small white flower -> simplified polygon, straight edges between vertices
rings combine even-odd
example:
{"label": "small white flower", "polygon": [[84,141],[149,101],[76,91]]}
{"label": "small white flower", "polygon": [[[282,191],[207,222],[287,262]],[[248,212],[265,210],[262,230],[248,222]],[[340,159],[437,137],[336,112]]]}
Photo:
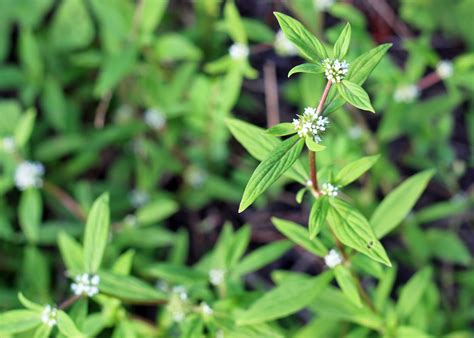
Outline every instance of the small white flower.
{"label": "small white flower", "polygon": [[229,53],[232,59],[237,60],[243,59],[248,57],[249,53],[249,49],[247,45],[240,43],[234,43],[229,49]]}
{"label": "small white flower", "polygon": [[334,4],[335,0],[314,0],[314,4],[316,8],[322,11],[328,9]]}
{"label": "small white flower", "polygon": [[188,167],[184,174],[184,176],[186,180],[192,187],[197,188],[201,187],[205,182],[207,178],[207,175],[205,171],[204,171],[198,167],[194,166],[189,166],[191,167]]}
{"label": "small white flower", "polygon": [[437,73],[441,79],[445,79],[451,77],[453,73],[453,65],[451,61],[447,60],[442,60],[444,61],[439,62],[437,66],[436,67],[436,71]]}
{"label": "small white flower", "polygon": [[394,94],[394,100],[397,102],[411,103],[412,102],[419,96],[419,90],[417,86],[412,84],[408,85],[399,86],[395,91]]}
{"label": "small white flower", "polygon": [[165,126],[166,122],[166,117],[162,112],[157,109],[147,109],[145,112],[144,117],[145,123],[151,128],[157,130],[161,129]]}
{"label": "small white flower", "polygon": [[156,282],[156,288],[164,292],[169,292],[169,286],[167,282],[162,280],[160,280]]}
{"label": "small white flower", "polygon": [[6,137],[4,137],[1,142],[2,147],[5,152],[9,153],[13,153],[13,150],[14,152],[16,146],[14,138],[10,136]]}
{"label": "small white flower", "polygon": [[78,295],[92,297],[98,293],[99,289],[100,277],[97,275],[91,275],[84,273],[85,274],[78,275],[74,278],[75,282],[71,284],[71,289],[75,295]]}
{"label": "small white flower", "polygon": [[322,185],[321,192],[322,194],[331,197],[336,197],[338,194],[339,189],[335,186],[330,183],[325,183]]}
{"label": "small white flower", "polygon": [[338,252],[336,250],[332,249],[331,249],[328,254],[324,258],[325,263],[329,268],[333,268],[342,263],[342,258]]}
{"label": "small white flower", "polygon": [[293,125],[298,134],[301,138],[311,136],[316,143],[321,142],[321,135],[326,129],[329,123],[329,119],[327,117],[319,116],[318,117],[316,109],[311,107],[306,107],[303,114],[298,116],[298,119],[293,119]]}
{"label": "small white flower", "polygon": [[207,303],[203,302],[202,301],[200,305],[202,313],[208,316],[212,315],[213,314],[213,310]]}
{"label": "small white flower", "polygon": [[140,207],[147,203],[149,200],[149,196],[147,192],[140,190],[135,189],[130,193],[129,198],[130,203],[136,208]]}
{"label": "small white flower", "polygon": [[216,285],[220,285],[224,281],[225,271],[226,270],[220,269],[211,269],[209,272],[209,279],[211,284]]}
{"label": "small white flower", "polygon": [[173,286],[172,292],[176,294],[183,301],[188,299],[188,296],[186,290],[184,286],[175,286],[174,288]]}
{"label": "small white flower", "polygon": [[362,132],[363,132],[362,128],[356,125],[356,126],[351,127],[348,132],[349,137],[352,139],[358,139],[362,136]]}
{"label": "small white flower", "polygon": [[51,305],[46,305],[41,315],[41,321],[45,324],[50,327],[52,327],[57,324],[57,308],[50,306]]}
{"label": "small white flower", "polygon": [[279,30],[276,34],[274,45],[274,47],[277,53],[284,56],[292,56],[297,55],[298,51],[294,44],[289,40],[283,32],[283,31]]}
{"label": "small white flower", "polygon": [[337,59],[331,59],[327,58],[323,60],[322,65],[324,69],[327,80],[338,83],[344,79],[348,72],[349,68],[349,64],[344,60],[341,61]]}
{"label": "small white flower", "polygon": [[44,166],[38,162],[24,161],[17,166],[15,173],[15,184],[19,190],[25,190],[33,187],[38,188],[43,185]]}

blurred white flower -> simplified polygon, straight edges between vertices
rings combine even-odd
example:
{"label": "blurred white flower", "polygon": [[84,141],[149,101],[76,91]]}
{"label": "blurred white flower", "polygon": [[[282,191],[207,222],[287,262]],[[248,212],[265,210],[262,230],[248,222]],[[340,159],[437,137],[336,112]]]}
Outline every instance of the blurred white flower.
{"label": "blurred white flower", "polygon": [[188,299],[188,296],[186,290],[184,286],[175,286],[174,288],[173,286],[172,292],[177,295],[178,295],[181,300],[183,300],[183,301]]}
{"label": "blurred white flower", "polygon": [[225,270],[223,269],[211,269],[209,272],[209,279],[211,284],[215,285],[219,285],[223,283],[225,275]]}
{"label": "blurred white flower", "polygon": [[137,208],[142,206],[148,202],[149,200],[149,196],[147,192],[141,190],[135,189],[134,191],[133,189],[129,195],[129,200],[133,207]]}
{"label": "blurred white flower", "polygon": [[82,295],[92,297],[98,293],[99,289],[100,277],[97,275],[90,275],[85,273],[78,275],[74,278],[75,282],[71,284],[71,289],[75,295]]}
{"label": "blurred white flower", "polygon": [[212,315],[213,314],[213,310],[207,303],[203,302],[202,301],[200,305],[202,313],[208,316]]}
{"label": "blurred white flower", "polygon": [[336,250],[332,249],[331,249],[328,254],[324,258],[325,263],[329,268],[333,268],[342,263],[342,258],[338,252]]}
{"label": "blurred white flower", "polygon": [[161,129],[165,126],[166,122],[166,117],[162,112],[157,109],[147,109],[145,112],[144,117],[145,123],[151,128],[155,130],[157,130]]}
{"label": "blurred white flower", "polygon": [[316,8],[322,11],[328,9],[334,4],[335,0],[314,0],[314,4]]}
{"label": "blurred white flower", "polygon": [[326,77],[328,81],[332,81],[338,83],[344,79],[348,72],[349,68],[349,64],[344,60],[341,61],[337,59],[331,59],[327,58],[323,60],[322,65],[324,69]]}
{"label": "blurred white flower", "polygon": [[283,32],[282,30],[279,30],[276,34],[275,38],[274,47],[277,53],[284,56],[292,56],[297,55],[298,51],[294,44],[289,40]]}
{"label": "blurred white flower", "polygon": [[41,321],[45,324],[50,327],[52,327],[57,324],[57,308],[50,306],[51,305],[46,305],[41,315]]}
{"label": "blurred white flower", "polygon": [[37,188],[42,187],[43,183],[44,167],[41,163],[38,162],[24,161],[17,166],[14,177],[15,183],[18,189],[22,190],[22,191],[32,187]]}
{"label": "blurred white flower", "polygon": [[442,60],[444,61],[439,62],[437,66],[436,67],[436,71],[440,78],[443,79],[449,78],[453,73],[453,65],[451,61],[447,60]]}
{"label": "blurred white flower", "polygon": [[232,59],[238,60],[243,59],[248,57],[249,53],[249,49],[247,45],[240,43],[234,43],[229,49],[229,54]]}
{"label": "blurred white flower", "polygon": [[331,197],[336,197],[338,194],[339,189],[335,186],[330,183],[325,183],[322,185],[321,192],[322,194]]}
{"label": "blurred white flower", "polygon": [[4,151],[8,153],[13,153],[13,150],[14,152],[16,146],[14,138],[10,136],[6,137],[4,137],[1,142],[1,146]]}
{"label": "blurred white flower", "polygon": [[394,100],[397,102],[411,103],[412,102],[419,96],[419,90],[417,86],[412,84],[408,85],[405,85],[397,87],[394,93]]}

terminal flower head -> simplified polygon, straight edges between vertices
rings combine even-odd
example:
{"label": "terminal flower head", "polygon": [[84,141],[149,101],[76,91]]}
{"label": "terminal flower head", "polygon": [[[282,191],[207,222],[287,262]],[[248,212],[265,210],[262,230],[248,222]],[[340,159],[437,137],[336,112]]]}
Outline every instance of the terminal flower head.
{"label": "terminal flower head", "polygon": [[247,45],[240,43],[234,43],[229,49],[229,54],[232,59],[237,60],[244,59],[248,57],[249,53],[249,49]]}
{"label": "terminal flower head", "polygon": [[298,116],[298,119],[293,119],[293,125],[297,132],[300,137],[304,137],[311,136],[316,143],[321,142],[321,137],[322,133],[326,130],[329,120],[327,117],[319,116],[318,115],[315,108],[306,107],[303,114]]}
{"label": "terminal flower head", "polygon": [[453,73],[453,65],[451,61],[447,60],[442,60],[444,61],[439,62],[437,66],[436,67],[436,71],[438,75],[441,79],[445,79],[450,77]]}
{"label": "terminal flower head", "polygon": [[16,187],[22,191],[30,188],[40,188],[43,184],[44,166],[38,162],[24,161],[18,165],[16,169],[14,178]]}
{"label": "terminal flower head", "polygon": [[340,61],[339,59],[331,59],[327,58],[322,61],[322,64],[327,80],[338,83],[344,79],[348,72],[349,68],[349,64],[344,60]]}
{"label": "terminal flower head", "polygon": [[395,90],[394,95],[394,100],[397,102],[410,103],[414,101],[419,95],[419,90],[417,86],[413,84],[409,84],[411,85],[406,85],[400,86]]}
{"label": "terminal flower head", "polygon": [[71,289],[75,295],[82,295],[92,297],[98,293],[99,289],[100,277],[97,275],[90,275],[85,273],[78,275],[74,278],[75,282],[71,284]]}
{"label": "terminal flower head", "polygon": [[145,112],[144,117],[145,123],[151,128],[155,130],[157,130],[161,129],[165,126],[166,122],[166,118],[164,114],[160,111],[157,109],[147,109]]}
{"label": "terminal flower head", "polygon": [[335,197],[337,196],[339,191],[338,187],[333,185],[330,183],[323,183],[321,189],[321,193],[330,197]]}
{"label": "terminal flower head", "polygon": [[57,308],[53,307],[49,305],[46,305],[41,315],[41,321],[45,324],[50,327],[52,327],[57,324]]}
{"label": "terminal flower head", "polygon": [[324,258],[325,263],[329,268],[333,268],[342,263],[342,258],[338,252],[336,250],[332,249],[331,249],[328,254]]}

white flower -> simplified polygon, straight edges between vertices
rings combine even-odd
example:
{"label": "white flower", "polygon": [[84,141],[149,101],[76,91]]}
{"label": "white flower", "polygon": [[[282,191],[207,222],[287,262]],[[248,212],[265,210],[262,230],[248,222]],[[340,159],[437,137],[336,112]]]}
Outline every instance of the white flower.
{"label": "white flower", "polygon": [[209,272],[209,279],[211,284],[216,285],[220,285],[224,281],[225,271],[226,270],[220,269],[211,269]]}
{"label": "white flower", "polygon": [[82,295],[92,297],[100,291],[98,287],[100,282],[100,277],[97,275],[91,275],[84,273],[85,274],[78,275],[74,278],[75,282],[71,284],[71,289],[75,295]]}
{"label": "white flower", "polygon": [[328,254],[324,258],[325,263],[329,268],[333,268],[342,263],[342,258],[338,252],[336,250],[332,249],[331,249]]}
{"label": "white flower", "polygon": [[32,187],[38,188],[43,185],[43,181],[42,177],[44,174],[44,166],[38,162],[24,161],[17,166],[15,173],[15,184],[19,190],[25,190]]}
{"label": "white flower", "polygon": [[234,43],[229,49],[229,53],[231,58],[235,60],[238,60],[246,58],[249,54],[249,49],[247,45],[240,43]]}
{"label": "white flower", "polygon": [[297,55],[298,51],[294,44],[289,40],[283,32],[283,31],[279,30],[276,34],[274,45],[274,47],[277,53],[284,56],[290,56]]}
{"label": "white flower", "polygon": [[207,178],[207,176],[206,172],[195,166],[192,166],[188,167],[184,174],[186,180],[192,187],[197,188],[201,187],[205,182]]}
{"label": "white flower", "polygon": [[408,85],[405,85],[397,87],[394,93],[394,99],[396,102],[400,102],[409,103],[414,101],[419,95],[419,90],[417,86],[412,84]]}
{"label": "white flower", "polygon": [[157,130],[161,129],[165,126],[166,122],[166,118],[164,114],[160,111],[156,109],[147,109],[145,112],[144,119],[146,124],[151,128]]}
{"label": "white flower", "polygon": [[362,129],[361,127],[356,125],[356,126],[351,127],[348,132],[349,137],[352,139],[359,139],[362,135],[363,130]]}
{"label": "white flower", "polygon": [[173,286],[172,292],[177,295],[178,295],[179,298],[184,301],[185,300],[187,300],[188,296],[186,290],[184,286],[175,286],[174,288]]}
{"label": "white flower", "polygon": [[200,306],[203,314],[209,316],[213,314],[213,310],[207,303],[203,302],[201,302]]}
{"label": "white flower", "polygon": [[327,9],[331,7],[334,4],[335,0],[314,0],[314,4],[316,8],[322,11]]}
{"label": "white flower", "polygon": [[322,140],[320,136],[326,129],[327,124],[329,123],[329,119],[326,117],[318,116],[315,108],[307,107],[302,115],[299,115],[299,119],[293,119],[293,125],[296,130],[298,134],[301,138],[308,136],[311,136],[315,142],[319,143]]}
{"label": "white flower", "polygon": [[349,68],[349,64],[344,60],[341,61],[337,59],[331,59],[327,58],[323,60],[322,65],[324,69],[327,80],[339,83],[344,79],[348,72]]}
{"label": "white flower", "polygon": [[325,183],[322,185],[321,192],[322,194],[331,197],[336,197],[338,194],[339,189],[335,186],[330,183]]}
{"label": "white flower", "polygon": [[57,308],[50,306],[51,305],[46,305],[41,315],[41,321],[45,324],[50,327],[52,327],[57,324]]}
{"label": "white flower", "polygon": [[183,286],[177,286],[172,289],[172,293],[170,299],[168,303],[167,309],[171,315],[171,316],[175,322],[180,322],[184,320],[188,311],[187,299],[187,295]]}
{"label": "white flower", "polygon": [[447,60],[442,60],[444,61],[439,62],[437,66],[436,67],[436,71],[440,78],[443,79],[449,78],[453,73],[453,65],[451,61]]}
{"label": "white flower", "polygon": [[15,151],[15,146],[16,146],[14,138],[10,136],[6,137],[4,137],[1,142],[2,147],[5,152],[9,153],[13,153],[14,149]]}
{"label": "white flower", "polygon": [[135,189],[130,193],[129,198],[130,202],[133,206],[133,207],[137,208],[144,205],[145,204],[149,201],[149,196],[147,192]]}
{"label": "white flower", "polygon": [[172,311],[172,317],[175,322],[180,322],[184,320],[185,318],[185,313],[180,311]]}

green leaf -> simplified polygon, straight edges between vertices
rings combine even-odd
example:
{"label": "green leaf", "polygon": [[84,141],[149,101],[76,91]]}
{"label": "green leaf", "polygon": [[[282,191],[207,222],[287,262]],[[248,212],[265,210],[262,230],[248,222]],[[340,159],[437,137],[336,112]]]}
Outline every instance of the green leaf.
{"label": "green leaf", "polygon": [[275,226],[282,234],[295,243],[315,255],[320,257],[324,257],[328,252],[326,248],[322,242],[317,239],[310,240],[308,231],[302,226],[296,223],[290,221],[277,218],[273,216],[272,222]]}
{"label": "green leaf", "polygon": [[208,278],[207,274],[192,268],[182,265],[175,264],[169,263],[155,263],[145,268],[143,272],[147,276],[155,278],[163,279],[168,282],[175,284],[182,284],[189,285],[199,283],[203,283],[207,282]]}
{"label": "green leaf", "polygon": [[376,163],[380,156],[381,155],[373,155],[375,156],[370,156],[359,159],[348,164],[342,168],[337,175],[335,181],[339,187],[343,187],[353,182],[372,167]]}
{"label": "green leaf", "polygon": [[329,210],[327,220],[338,239],[344,244],[356,250],[365,254],[369,257],[378,262],[379,262],[391,267],[390,261],[382,245],[376,237],[369,223],[362,214],[347,202],[339,199],[331,199],[330,202],[332,207]]}
{"label": "green leaf", "polygon": [[41,324],[41,314],[35,311],[27,310],[12,310],[4,313],[0,313],[0,333],[5,334],[10,334],[17,333],[29,330]]}
{"label": "green leaf", "polygon": [[319,64],[306,63],[295,66],[291,69],[288,74],[288,77],[296,73],[302,73],[319,74],[324,72],[323,66],[322,68],[320,64]]}
{"label": "green leaf", "polygon": [[243,258],[232,270],[232,274],[237,276],[241,276],[254,271],[258,270],[263,267],[276,260],[290,249],[291,249],[293,245],[290,241],[282,240],[266,245],[255,250]]}
{"label": "green leaf", "polygon": [[342,290],[345,295],[355,304],[360,307],[362,306],[357,286],[353,276],[348,268],[340,264],[334,268],[335,277],[338,284]]}
{"label": "green leaf", "polygon": [[326,149],[326,146],[316,143],[312,137],[305,137],[305,143],[309,150],[316,152],[322,151]]}
{"label": "green leaf", "polygon": [[304,57],[314,62],[319,62],[320,60],[328,57],[327,52],[323,44],[309,31],[298,21],[287,15],[277,12],[273,12],[277,19],[282,30],[286,36],[298,49]]}
{"label": "green leaf", "polygon": [[152,35],[154,31],[159,24],[165,12],[168,5],[169,0],[154,1],[156,0],[143,0],[142,4],[140,20],[139,24],[140,26],[140,33],[143,35]]}
{"label": "green leaf", "polygon": [[[281,142],[279,139],[266,133],[264,129],[258,127],[246,122],[235,119],[227,119],[226,123],[232,134],[239,142],[250,154],[253,157],[260,161],[262,161],[269,156],[269,155]],[[304,185],[307,180],[307,174],[300,160],[297,160],[292,168],[289,169],[285,175]]]}
{"label": "green leaf", "polygon": [[233,2],[234,1],[227,1],[224,10],[224,14],[227,30],[233,41],[238,43],[247,44],[247,38],[242,20],[237,8]]}
{"label": "green leaf", "polygon": [[244,254],[249,244],[251,236],[251,229],[249,225],[245,225],[239,229],[235,234],[227,256],[227,262],[226,266],[231,267],[235,265],[240,259]]}
{"label": "green leaf", "polygon": [[99,269],[108,239],[110,218],[109,203],[109,197],[108,193],[104,193],[95,201],[89,213],[87,220],[84,237],[84,266],[87,273],[94,273]]}
{"label": "green leaf", "polygon": [[16,146],[20,148],[26,145],[32,133],[34,127],[36,116],[36,110],[33,108],[29,108],[26,113],[22,115],[15,129],[14,137]]}
{"label": "green leaf", "polygon": [[265,160],[261,162],[252,175],[244,191],[239,210],[241,212],[248,208],[256,199],[261,194],[267,189],[291,167],[299,157],[303,147],[303,140],[297,135],[296,135],[284,141],[273,150],[273,151]]}
{"label": "green leaf", "polygon": [[284,136],[296,133],[295,127],[292,123],[288,123],[286,122],[284,123],[280,123],[273,126],[266,131],[269,135],[278,136]]}
{"label": "green leaf", "polygon": [[34,332],[33,338],[46,338],[50,337],[51,332],[53,328],[48,325],[43,324],[39,326]]}
{"label": "green leaf", "polygon": [[18,298],[21,304],[26,308],[33,311],[40,312],[42,311],[44,307],[41,305],[33,302],[28,299],[20,292],[18,294]]}
{"label": "green leaf", "polygon": [[265,294],[259,299],[246,311],[239,316],[237,320],[237,325],[248,325],[270,321],[287,316],[301,310],[311,304],[315,299],[325,288],[333,278],[332,272],[328,271],[316,277],[308,279],[291,279],[282,283]]}
{"label": "green leaf", "polygon": [[149,202],[145,205],[141,207],[137,210],[137,220],[140,225],[146,225],[159,222],[164,220],[173,214],[177,211],[179,207],[177,203],[173,200],[169,198],[165,197],[158,197]]}
{"label": "green leaf", "polygon": [[30,243],[34,243],[38,240],[39,234],[39,229],[42,217],[43,207],[41,195],[38,189],[31,188],[22,192],[18,211],[19,213],[19,222],[23,232],[25,236]]}
{"label": "green leaf", "polygon": [[396,308],[397,313],[401,318],[405,318],[409,316],[413,311],[416,306],[420,301],[422,296],[426,290],[431,279],[432,271],[430,267],[425,267],[420,271],[415,274],[401,289],[399,299]]}
{"label": "green leaf", "polygon": [[434,174],[434,170],[427,170],[413,176],[406,180],[389,194],[383,200],[372,215],[370,222],[378,238],[381,238],[394,229],[407,215],[413,207],[420,196],[426,187],[429,181]]}
{"label": "green leaf", "polygon": [[79,274],[80,272],[84,271],[84,255],[82,247],[77,241],[65,232],[61,232],[58,236],[58,246],[64,263],[68,271],[73,275]]}
{"label": "green leaf", "polygon": [[86,336],[80,332],[70,317],[63,311],[59,310],[57,313],[57,325],[60,332],[67,337],[77,338],[84,337]]}
{"label": "green leaf", "polygon": [[425,234],[431,251],[433,256],[437,258],[448,262],[468,265],[472,261],[472,257],[469,251],[464,244],[462,240],[453,232],[439,229],[429,229]]}
{"label": "green leaf", "polygon": [[145,303],[143,302],[155,303],[166,299],[166,295],[162,292],[152,287],[139,279],[131,276],[121,275],[103,271],[99,271],[100,281],[99,289],[101,293],[114,297],[127,302],[136,302]]}
{"label": "green leaf", "polygon": [[333,51],[334,57],[338,59],[343,59],[346,55],[348,51],[349,46],[351,37],[351,27],[349,23],[348,22],[339,36],[334,46]]}
{"label": "green leaf", "polygon": [[374,109],[371,104],[370,99],[366,91],[362,87],[355,83],[351,82],[347,80],[343,80],[342,82],[336,85],[338,91],[343,98],[355,107],[375,113]]}
{"label": "green leaf", "polygon": [[310,212],[309,219],[309,225],[308,223],[309,231],[309,235],[310,239],[314,239],[320,231],[326,219],[330,204],[327,196],[320,196],[313,204]]}

